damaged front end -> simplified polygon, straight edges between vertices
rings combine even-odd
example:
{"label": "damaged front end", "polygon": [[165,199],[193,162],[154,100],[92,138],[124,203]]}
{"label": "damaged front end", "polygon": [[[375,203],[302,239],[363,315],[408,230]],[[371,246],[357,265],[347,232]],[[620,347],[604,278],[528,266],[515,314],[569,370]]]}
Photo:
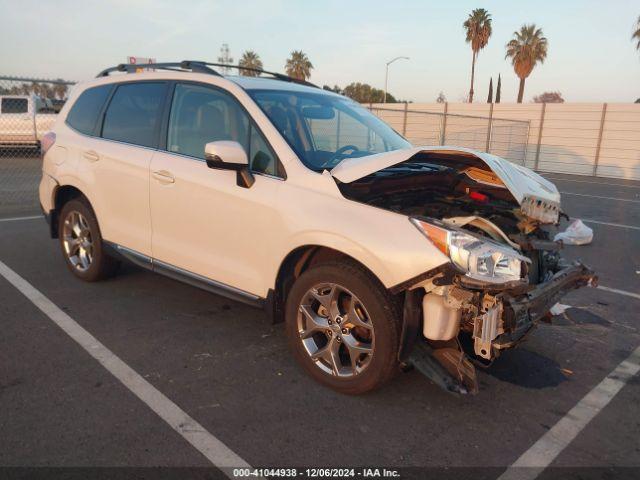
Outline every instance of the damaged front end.
{"label": "damaged front end", "polygon": [[437,272],[433,276],[404,291],[405,300],[401,346],[399,356],[401,361],[409,362],[445,389],[459,393],[476,393],[478,389],[475,365],[487,366],[505,349],[514,347],[522,341],[538,322],[547,320],[552,306],[569,291],[588,285],[594,286],[598,279],[592,270],[578,262],[560,268],[548,281],[537,284],[483,285],[478,282],[466,283],[463,274],[452,266]]}
{"label": "damaged front end", "polygon": [[429,151],[417,150],[406,160],[357,178],[341,173],[348,183],[337,181],[344,197],[407,215],[415,227],[437,248],[449,258],[449,262],[392,288],[393,294],[404,294],[403,330],[399,354],[400,360],[411,364],[448,391],[474,394],[478,389],[475,365],[487,366],[505,349],[514,347],[533,329],[537,322],[550,319],[549,310],[568,291],[598,282],[594,272],[579,262],[569,264],[558,254],[563,244],[550,240],[549,227],[558,224],[561,215],[559,194],[554,186],[531,171],[492,156],[463,150],[435,149]]}

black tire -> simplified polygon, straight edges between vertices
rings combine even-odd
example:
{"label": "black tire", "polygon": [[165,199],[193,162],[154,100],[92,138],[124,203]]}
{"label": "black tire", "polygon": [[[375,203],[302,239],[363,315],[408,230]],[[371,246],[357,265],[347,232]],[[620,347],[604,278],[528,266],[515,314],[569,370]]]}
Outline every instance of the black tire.
{"label": "black tire", "polygon": [[[391,379],[399,370],[398,353],[400,330],[400,315],[398,305],[380,282],[368,271],[354,262],[340,261],[313,266],[303,273],[294,283],[288,295],[285,310],[285,325],[289,345],[295,358],[308,374],[318,382],[341,393],[354,395],[364,393],[378,388]],[[344,287],[354,294],[367,311],[375,334],[374,349],[367,367],[357,374],[346,378],[334,375],[323,370],[310,356],[302,342],[298,324],[298,311],[309,289],[322,283],[334,283]]]}
{"label": "black tire", "polygon": [[[68,268],[75,276],[85,281],[90,282],[102,280],[113,276],[116,272],[119,265],[119,261],[108,255],[105,250],[96,216],[88,201],[83,197],[79,197],[69,201],[63,206],[58,217],[58,225],[59,241],[62,253]],[[75,212],[81,214],[87,222],[89,227],[89,233],[92,245],[92,259],[87,269],[82,271],[74,264],[65,249],[65,240],[64,229],[65,221]]]}

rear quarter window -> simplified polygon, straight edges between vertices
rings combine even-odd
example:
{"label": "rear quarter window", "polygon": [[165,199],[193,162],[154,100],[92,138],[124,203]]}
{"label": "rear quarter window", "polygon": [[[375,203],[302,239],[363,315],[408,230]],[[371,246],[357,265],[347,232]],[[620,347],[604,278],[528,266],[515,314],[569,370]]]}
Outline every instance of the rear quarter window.
{"label": "rear quarter window", "polygon": [[111,90],[112,85],[101,86],[90,88],[82,92],[70,110],[66,119],[66,123],[73,128],[81,133],[93,136],[99,114]]}

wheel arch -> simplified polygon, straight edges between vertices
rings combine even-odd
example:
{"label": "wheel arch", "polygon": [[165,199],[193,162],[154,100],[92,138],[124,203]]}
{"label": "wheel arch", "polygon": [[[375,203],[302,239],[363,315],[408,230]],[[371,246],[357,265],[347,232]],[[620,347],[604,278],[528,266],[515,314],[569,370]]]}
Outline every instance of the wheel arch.
{"label": "wheel arch", "polygon": [[91,201],[81,188],[72,184],[66,184],[57,186],[53,193],[53,203],[52,201],[53,208],[50,214],[50,233],[52,238],[58,238],[59,234],[58,229],[58,221],[60,212],[66,203],[76,198],[84,198],[92,209]]}
{"label": "wheel arch", "polygon": [[282,322],[284,318],[284,307],[288,293],[296,279],[305,271],[315,265],[337,260],[341,260],[358,265],[366,271],[379,283],[382,288],[386,288],[376,273],[367,265],[353,256],[340,250],[325,245],[315,244],[305,244],[297,247],[288,253],[281,262],[275,279],[274,288],[269,294],[268,304],[270,314],[274,323]]}

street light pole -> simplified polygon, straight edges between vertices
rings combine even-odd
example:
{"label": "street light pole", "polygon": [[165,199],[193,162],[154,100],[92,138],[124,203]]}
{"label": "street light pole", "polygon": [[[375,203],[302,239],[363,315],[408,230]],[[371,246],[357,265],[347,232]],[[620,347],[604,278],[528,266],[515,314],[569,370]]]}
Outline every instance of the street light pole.
{"label": "street light pole", "polygon": [[386,103],[387,96],[388,80],[388,75],[389,65],[394,62],[398,60],[403,59],[409,60],[409,57],[401,56],[399,56],[387,62],[386,63],[385,83],[383,103]]}

